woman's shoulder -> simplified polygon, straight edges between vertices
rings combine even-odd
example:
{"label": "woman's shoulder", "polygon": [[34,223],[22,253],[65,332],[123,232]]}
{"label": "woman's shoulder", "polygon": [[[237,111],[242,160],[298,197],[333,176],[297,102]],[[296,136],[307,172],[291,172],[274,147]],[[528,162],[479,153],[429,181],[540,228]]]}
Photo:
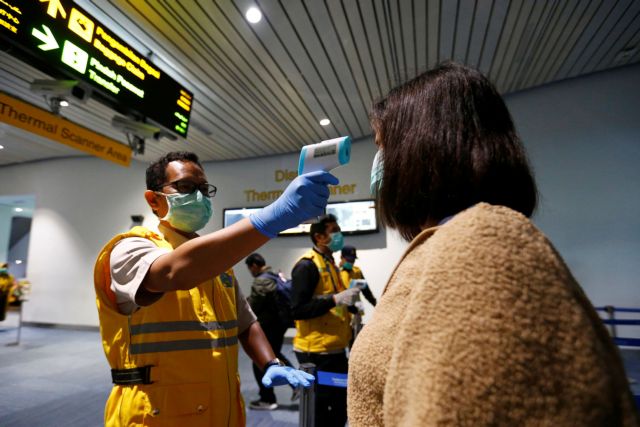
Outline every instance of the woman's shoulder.
{"label": "woman's shoulder", "polygon": [[431,237],[420,242],[418,246],[422,246],[423,251],[435,245],[441,246],[445,249],[450,246],[456,246],[458,250],[465,249],[469,251],[474,251],[479,247],[485,247],[489,243],[495,244],[500,247],[507,248],[514,245],[520,247],[528,242],[534,241],[546,245],[548,241],[542,232],[536,228],[529,218],[516,211],[504,206],[493,205],[486,203],[478,203],[456,215],[436,230]]}
{"label": "woman's shoulder", "polygon": [[523,214],[508,207],[499,205],[493,205],[483,202],[475,205],[459,213],[441,228],[445,230],[447,225],[452,229],[492,228],[501,231],[512,232],[516,229],[521,230],[526,229],[532,232],[540,233],[529,219]]}
{"label": "woman's shoulder", "polygon": [[508,270],[521,274],[541,269],[546,269],[556,275],[566,276],[568,270],[564,262],[549,240],[526,216],[507,207],[480,203],[461,212],[435,230],[431,236],[414,245],[411,254],[407,254],[406,260],[421,264],[423,269],[430,270],[444,268],[461,269],[484,274]]}

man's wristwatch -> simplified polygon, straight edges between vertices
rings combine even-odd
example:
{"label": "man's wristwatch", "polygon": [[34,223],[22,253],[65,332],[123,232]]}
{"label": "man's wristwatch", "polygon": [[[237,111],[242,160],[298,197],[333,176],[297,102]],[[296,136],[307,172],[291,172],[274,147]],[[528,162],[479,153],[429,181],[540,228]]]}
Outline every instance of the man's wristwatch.
{"label": "man's wristwatch", "polygon": [[269,367],[274,366],[286,366],[284,363],[277,358],[274,359],[266,363],[263,368],[263,372],[266,372]]}

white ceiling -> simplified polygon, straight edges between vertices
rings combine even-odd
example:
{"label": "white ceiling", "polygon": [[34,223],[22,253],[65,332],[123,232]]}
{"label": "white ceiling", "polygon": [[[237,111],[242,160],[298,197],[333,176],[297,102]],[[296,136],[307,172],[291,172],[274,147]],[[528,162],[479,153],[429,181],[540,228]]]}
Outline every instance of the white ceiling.
{"label": "white ceiling", "polygon": [[[255,157],[297,151],[303,145],[345,134],[357,139],[370,134],[367,113],[372,103],[393,87],[442,60],[453,59],[481,69],[504,94],[606,69],[640,62],[640,0],[231,0],[153,0],[83,0],[78,3],[143,54],[148,52],[153,62],[196,94],[187,141],[147,141],[146,153],[136,159],[149,162],[169,150],[187,149],[195,152],[205,161]],[[4,137],[0,131],[0,165],[82,154],[64,146],[5,126]],[[44,101],[28,91],[29,81],[46,76],[0,51],[0,90],[44,107]],[[92,100],[84,105],[67,107],[63,116],[126,144],[126,138],[109,125],[114,112]],[[258,24],[248,24],[243,13],[253,5],[260,7],[264,16]],[[317,122],[322,118],[330,118],[331,125],[323,128]]]}

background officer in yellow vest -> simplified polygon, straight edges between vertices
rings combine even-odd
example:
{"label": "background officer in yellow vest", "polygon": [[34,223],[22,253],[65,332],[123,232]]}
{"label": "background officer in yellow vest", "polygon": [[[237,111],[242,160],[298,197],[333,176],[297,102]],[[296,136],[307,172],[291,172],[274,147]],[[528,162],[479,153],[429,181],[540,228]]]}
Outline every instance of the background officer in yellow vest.
{"label": "background officer in yellow vest", "polygon": [[[341,250],[340,273],[341,278],[344,284],[349,287],[357,286],[361,289],[361,293],[374,307],[377,302],[368,285],[360,268],[354,265],[357,256],[355,246],[345,245]],[[349,348],[353,345],[353,342],[363,326],[362,321],[364,314],[364,308],[359,296],[355,304],[357,312],[353,314],[351,323],[353,335]],[[353,281],[358,281],[357,284]]]}
{"label": "background officer in yellow vest", "polygon": [[[293,341],[294,351],[299,363],[314,363],[319,371],[347,373],[348,365],[346,353],[352,334],[350,323],[351,317],[348,308],[352,307],[361,289],[355,287],[348,290],[342,281],[332,253],[343,248],[343,237],[335,215],[321,216],[310,228],[310,236],[314,246],[295,265],[292,272],[292,309],[297,331]],[[315,426],[344,426],[347,418],[346,411],[346,389],[341,388],[318,385],[315,394]]]}
{"label": "background officer in yellow vest", "polygon": [[8,307],[13,291],[17,285],[14,276],[9,273],[8,266],[7,262],[0,264],[0,321],[5,320]]}
{"label": "background officer in yellow vest", "polygon": [[241,426],[246,424],[237,368],[238,342],[264,373],[263,385],[310,386],[314,378],[305,373],[283,365],[275,356],[260,326],[239,289],[231,267],[280,232],[323,212],[329,195],[328,184],[337,184],[337,179],[328,173],[318,172],[297,177],[275,202],[254,215],[220,231],[202,236],[195,233],[210,220],[212,211],[210,198],[215,195],[216,187],[209,183],[196,155],[188,152],[172,152],[147,168],[145,199],[160,221],[159,234],[140,226],[113,238],[100,252],[93,272],[104,351],[112,370],[113,388],[105,409],[105,425],[111,426],[148,425],[181,426]]}
{"label": "background officer in yellow vest", "polygon": [[[354,246],[346,245],[341,250],[340,272],[342,280],[345,285],[349,286],[352,280],[365,280],[362,270],[357,266],[355,266],[355,261],[357,258],[356,248]],[[377,302],[368,285],[362,286],[361,289],[362,294],[371,305],[375,306]]]}

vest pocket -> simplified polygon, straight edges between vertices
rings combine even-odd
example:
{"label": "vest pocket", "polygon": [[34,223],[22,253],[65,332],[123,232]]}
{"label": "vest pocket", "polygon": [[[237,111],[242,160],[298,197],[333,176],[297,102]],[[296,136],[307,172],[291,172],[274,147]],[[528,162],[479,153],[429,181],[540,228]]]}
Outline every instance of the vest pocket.
{"label": "vest pocket", "polygon": [[161,427],[172,426],[178,426],[203,427],[211,425],[210,396],[210,383],[199,383],[197,384],[186,384],[157,387],[152,386],[148,388],[147,393],[148,404],[144,419],[144,425]]}

